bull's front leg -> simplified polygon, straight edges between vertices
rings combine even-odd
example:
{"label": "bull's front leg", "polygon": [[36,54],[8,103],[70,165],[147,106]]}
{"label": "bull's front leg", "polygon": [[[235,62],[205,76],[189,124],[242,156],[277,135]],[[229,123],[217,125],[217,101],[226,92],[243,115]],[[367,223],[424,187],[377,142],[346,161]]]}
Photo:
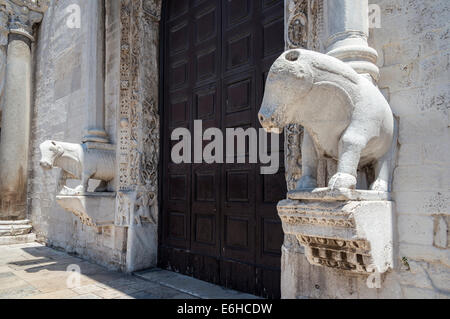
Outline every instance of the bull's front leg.
{"label": "bull's front leg", "polygon": [[89,181],[90,179],[93,175],[93,173],[86,171],[83,170],[81,177],[81,184],[77,187],[75,189],[76,193],[79,194],[83,194],[83,193],[87,192],[88,188]]}
{"label": "bull's front leg", "polygon": [[342,188],[355,189],[357,182],[357,172],[362,150],[367,146],[367,138],[361,134],[359,130],[349,127],[342,137],[339,143],[339,155],[337,172],[330,180],[328,185],[331,189]]}
{"label": "bull's front leg", "polygon": [[298,181],[296,189],[299,190],[312,189],[317,187],[317,175],[318,159],[313,140],[305,129],[302,145],[302,178]]}

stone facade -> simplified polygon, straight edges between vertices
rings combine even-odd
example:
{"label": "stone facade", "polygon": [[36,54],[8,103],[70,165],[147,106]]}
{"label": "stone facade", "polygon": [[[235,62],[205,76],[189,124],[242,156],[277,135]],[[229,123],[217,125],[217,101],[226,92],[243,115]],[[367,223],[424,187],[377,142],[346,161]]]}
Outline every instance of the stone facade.
{"label": "stone facade", "polygon": [[[161,0],[143,0],[99,1],[98,11],[91,9],[92,2],[80,0],[51,1],[38,27],[33,32],[35,40],[31,45],[33,72],[30,147],[28,161],[27,216],[39,241],[115,269],[130,271],[156,266],[158,242],[158,179],[160,119],[158,114],[159,38]],[[450,227],[449,97],[449,26],[450,6],[447,0],[370,0],[369,4],[378,5],[381,13],[380,28],[370,28],[368,45],[379,53],[375,68],[371,54],[366,55],[367,63],[355,68],[357,72],[370,74],[389,103],[398,126],[398,140],[394,140],[395,154],[391,193],[384,203],[395,202],[392,229],[392,265],[387,272],[378,276],[369,274],[370,286],[367,274],[350,273],[341,267],[322,267],[324,251],[330,247],[338,251],[342,250],[342,241],[318,241],[316,237],[299,237],[295,235],[300,226],[315,224],[309,216],[285,216],[284,222],[296,225],[297,230],[286,231],[282,259],[282,297],[290,298],[448,298],[450,294]],[[104,195],[93,193],[99,182],[91,181],[87,190],[77,199],[69,198],[70,202],[56,196],[66,181],[66,176],[61,169],[46,171],[39,165],[42,155],[39,147],[46,139],[76,144],[92,140],[92,134],[116,154],[114,191]],[[286,0],[286,49],[302,48],[327,53],[330,10],[326,0]],[[294,123],[286,127],[286,160],[288,189],[294,190],[302,174],[302,157],[303,127]],[[317,187],[325,187],[338,168],[335,161],[323,157],[317,164]],[[353,232],[343,244],[349,252],[371,259],[372,246],[366,241],[352,241]],[[80,29],[66,24],[69,13],[66,9],[75,3],[82,11]],[[104,19],[104,39],[91,36],[92,22]],[[0,40],[0,78],[4,59],[6,42]],[[10,234],[12,225],[1,222],[0,231]],[[66,187],[75,188],[81,181],[68,178]],[[30,229],[29,224],[19,221],[14,224],[17,229]],[[341,221],[350,228],[355,227],[354,220]],[[307,250],[313,246],[318,249],[314,252]]]}

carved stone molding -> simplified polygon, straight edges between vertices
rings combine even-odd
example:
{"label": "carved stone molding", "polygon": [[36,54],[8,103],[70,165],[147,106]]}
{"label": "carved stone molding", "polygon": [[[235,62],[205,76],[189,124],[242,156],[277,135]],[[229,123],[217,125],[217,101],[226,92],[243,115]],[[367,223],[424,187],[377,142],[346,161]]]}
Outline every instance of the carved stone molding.
{"label": "carved stone molding", "polygon": [[323,0],[288,0],[286,3],[286,49],[305,48],[317,51],[321,51],[322,47],[320,41],[320,36],[323,26]]}
{"label": "carved stone molding", "polygon": [[340,191],[332,191],[324,189],[318,192],[326,196],[316,197],[309,192],[295,192],[288,195],[289,199],[282,201],[278,204],[278,212],[282,222],[284,233],[295,237],[300,245],[304,246],[307,259],[313,265],[328,267],[359,274],[367,274],[376,271],[383,273],[394,267],[393,248],[393,224],[394,204],[378,193],[373,191],[354,191],[350,193],[344,190]]}
{"label": "carved stone molding", "polygon": [[287,39],[287,49],[298,48],[306,48],[308,45],[308,33],[309,29],[308,16],[308,0],[289,0],[287,4],[287,26],[286,24],[287,32],[286,31]]}
{"label": "carved stone molding", "polygon": [[[146,205],[153,211],[157,211],[158,182],[159,142],[158,86],[158,66],[153,62],[158,60],[152,53],[157,55],[158,39],[158,26],[161,13],[161,0],[122,0],[120,7],[121,37],[120,70],[120,100],[119,123],[118,152],[118,174],[119,178],[118,187],[119,191],[117,201],[116,223],[120,225],[131,223],[131,216],[137,215],[150,216],[150,213],[142,211]],[[156,216],[148,219],[156,224]]]}
{"label": "carved stone molding", "polygon": [[341,240],[319,237],[314,237],[300,235],[296,236],[300,244],[306,247],[306,255],[309,262],[314,265],[327,267],[350,272],[365,274],[374,271],[371,267],[372,260],[370,254],[370,243],[364,240]]}
{"label": "carved stone molding", "polygon": [[285,158],[286,176],[287,188],[289,191],[294,190],[296,186],[298,181],[302,177],[301,162],[301,146],[303,135],[303,129],[300,125],[290,124],[285,129],[285,147],[286,151]]}
{"label": "carved stone molding", "polygon": [[133,225],[140,226],[147,223],[157,225],[157,214],[158,214],[156,201],[158,200],[153,193],[142,189],[141,191],[131,192],[118,192],[116,199],[116,203],[117,211],[115,219],[115,225],[125,227]]}

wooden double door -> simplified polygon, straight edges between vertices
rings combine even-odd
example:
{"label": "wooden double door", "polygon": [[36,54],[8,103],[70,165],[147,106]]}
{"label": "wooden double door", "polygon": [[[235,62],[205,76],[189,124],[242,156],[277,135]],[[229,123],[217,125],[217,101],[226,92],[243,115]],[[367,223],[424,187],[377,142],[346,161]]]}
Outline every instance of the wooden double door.
{"label": "wooden double door", "polygon": [[265,80],[271,65],[284,50],[284,0],[170,0],[164,2],[162,52],[163,101],[162,106],[163,121],[162,210],[160,236],[159,267],[185,274],[220,285],[269,298],[280,298],[280,262],[283,233],[276,209],[277,202],[286,196],[286,186],[284,172],[283,140],[280,138],[280,169],[277,175],[261,175],[259,164],[219,164],[174,164],[171,160],[171,148],[178,142],[170,140],[172,131],[180,127],[188,128],[193,134],[194,120],[203,120],[203,130],[212,127],[220,128],[225,133],[226,128],[260,128],[257,116],[262,100]]}

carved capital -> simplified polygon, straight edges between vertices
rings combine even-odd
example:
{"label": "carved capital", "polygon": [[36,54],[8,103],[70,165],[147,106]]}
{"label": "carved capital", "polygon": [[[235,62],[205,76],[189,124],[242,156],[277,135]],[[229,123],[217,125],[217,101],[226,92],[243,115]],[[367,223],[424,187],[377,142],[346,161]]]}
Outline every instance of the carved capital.
{"label": "carved capital", "polygon": [[[21,7],[26,7],[30,10],[37,12],[44,13],[48,9],[50,2],[50,0],[9,0],[10,3],[11,2]],[[7,1],[9,1],[8,0],[4,0]]]}
{"label": "carved capital", "polygon": [[0,32],[2,33],[0,36],[0,44],[5,43],[4,37],[9,32],[22,35],[33,41],[33,26],[37,23],[41,22],[43,17],[44,12],[48,9],[49,4],[49,0],[0,0]]}

